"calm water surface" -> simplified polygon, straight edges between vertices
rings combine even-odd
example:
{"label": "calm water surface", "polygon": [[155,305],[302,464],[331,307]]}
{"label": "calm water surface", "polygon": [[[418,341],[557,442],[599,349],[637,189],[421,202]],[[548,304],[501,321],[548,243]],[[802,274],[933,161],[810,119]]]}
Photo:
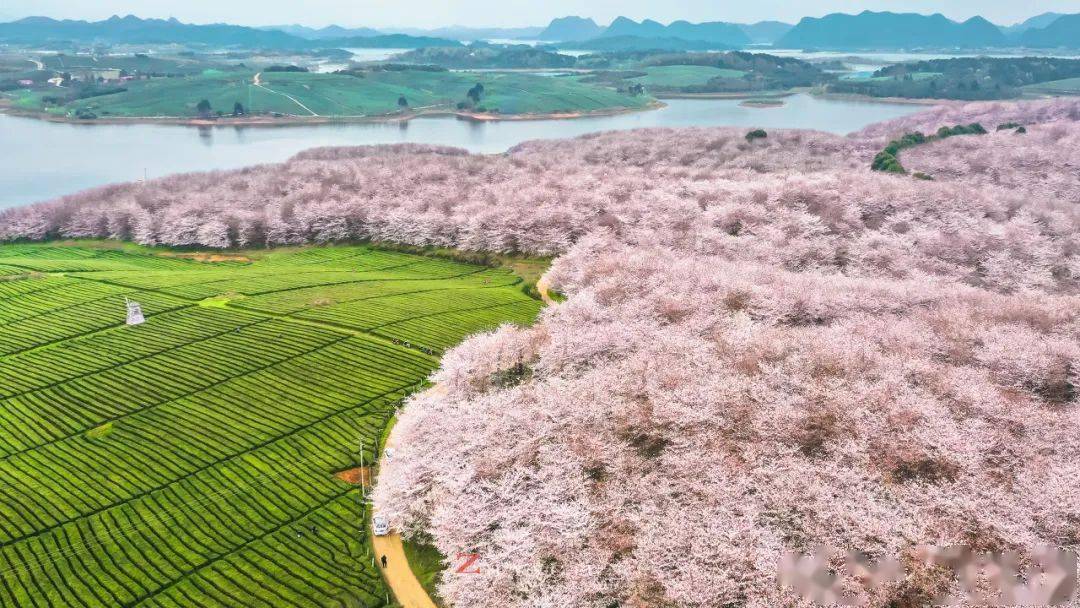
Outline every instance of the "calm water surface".
{"label": "calm water surface", "polygon": [[1000,58],[1037,56],[1041,57],[1076,58],[1078,53],[1065,50],[1058,52],[1049,52],[1044,49],[1032,50],[1022,48],[990,51],[960,52],[949,53],[904,51],[885,52],[879,51],[810,51],[787,49],[774,49],[762,47],[748,48],[749,51],[796,58],[812,62],[826,60],[842,60],[846,63],[850,60],[865,60],[865,62],[880,65],[886,65],[909,62],[968,57],[991,57]]}
{"label": "calm water surface", "polygon": [[0,168],[0,208],[43,200],[95,186],[183,172],[233,168],[253,164],[283,161],[299,151],[312,147],[410,142],[450,145],[481,153],[499,153],[525,140],[571,137],[596,131],[652,127],[725,126],[776,128],[807,128],[847,134],[866,125],[917,111],[920,106],[817,99],[803,94],[787,98],[782,108],[746,108],[737,100],[669,100],[666,109],[614,116],[565,120],[476,123],[450,117],[424,118],[401,124],[367,124],[272,127],[224,127],[197,129],[192,127],[157,125],[91,125],[52,123],[0,114],[0,148],[5,152]]}

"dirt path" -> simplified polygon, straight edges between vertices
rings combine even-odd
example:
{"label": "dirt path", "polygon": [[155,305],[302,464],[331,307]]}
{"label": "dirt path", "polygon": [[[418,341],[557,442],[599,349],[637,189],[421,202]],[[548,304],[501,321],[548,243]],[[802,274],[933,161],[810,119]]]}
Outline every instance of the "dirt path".
{"label": "dirt path", "polygon": [[[405,608],[438,608],[409,567],[400,535],[395,532],[384,536],[371,535],[377,560],[381,561],[382,556],[387,556],[387,567],[381,570],[397,601]],[[543,302],[550,305],[554,302],[549,293],[550,284],[546,277],[541,277],[535,284]],[[446,388],[436,385],[427,390],[438,393],[446,392]],[[391,447],[392,440],[388,438],[386,447]]]}
{"label": "dirt path", "polygon": [[[377,561],[381,570],[397,601],[405,608],[439,608],[430,597],[409,566],[400,535],[394,532],[384,536],[371,535]],[[392,446],[392,434],[387,440],[383,450]],[[385,555],[387,559],[387,567],[382,569],[381,558]],[[436,386],[428,390],[441,390]]]}
{"label": "dirt path", "polygon": [[387,559],[387,568],[379,566],[397,601],[405,608],[438,608],[429,596],[410,568],[406,557],[400,535],[396,532],[383,536],[372,536],[377,562],[385,555]]}
{"label": "dirt path", "polygon": [[544,303],[549,305],[554,302],[549,293],[550,284],[545,275],[538,280],[536,284],[537,291],[539,292],[541,299]]}
{"label": "dirt path", "polygon": [[254,75],[252,84],[266,91],[285,97],[307,112],[313,117],[319,117],[320,115],[316,113],[294,97],[285,93],[268,88],[261,83],[261,72]]}

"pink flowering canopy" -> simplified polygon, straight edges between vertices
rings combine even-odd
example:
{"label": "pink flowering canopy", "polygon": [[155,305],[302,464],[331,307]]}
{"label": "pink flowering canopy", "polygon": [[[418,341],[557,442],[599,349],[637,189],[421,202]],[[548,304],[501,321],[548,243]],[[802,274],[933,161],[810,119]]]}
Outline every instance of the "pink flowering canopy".
{"label": "pink flowering canopy", "polygon": [[[850,136],[779,130],[749,143],[737,129],[642,130],[520,145],[505,155],[479,156],[448,148],[408,146],[310,150],[283,164],[101,188],[0,215],[0,239],[101,236],[158,244],[222,247],[371,240],[558,256],[546,277],[568,300],[547,308],[532,328],[507,327],[469,339],[445,355],[432,390],[410,400],[393,432],[395,459],[383,463],[375,503],[407,535],[428,537],[446,555],[480,553],[479,574],[445,574],[438,590],[450,605],[465,607],[769,607],[807,604],[775,580],[783,552],[823,545],[901,559],[905,578],[870,592],[848,578],[844,587],[868,606],[920,606],[957,587],[948,573],[915,559],[916,544],[966,545],[981,551],[1016,551],[1024,564],[1042,544],[1076,550],[1080,544],[1080,252],[1080,101],[1054,100],[1024,103],[953,104],[871,127]],[[900,152],[903,165],[934,180],[870,172],[870,161],[891,136],[980,121],[988,135],[952,137]],[[1010,122],[1025,125],[1026,134],[995,127]]]}

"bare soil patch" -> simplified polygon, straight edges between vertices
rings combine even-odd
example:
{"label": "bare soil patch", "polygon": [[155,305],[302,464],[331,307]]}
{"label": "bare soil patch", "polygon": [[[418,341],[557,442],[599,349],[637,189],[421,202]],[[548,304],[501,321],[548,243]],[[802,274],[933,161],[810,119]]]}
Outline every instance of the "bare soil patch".
{"label": "bare soil patch", "polygon": [[354,485],[362,485],[366,487],[370,487],[372,480],[370,467],[366,466],[362,467],[357,467],[340,471],[333,475],[341,480]]}

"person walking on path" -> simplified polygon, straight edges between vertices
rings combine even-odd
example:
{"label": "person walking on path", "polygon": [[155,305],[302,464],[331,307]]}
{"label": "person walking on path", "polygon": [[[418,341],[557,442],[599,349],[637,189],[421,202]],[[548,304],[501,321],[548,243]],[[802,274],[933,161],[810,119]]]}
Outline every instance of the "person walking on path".
{"label": "person walking on path", "polygon": [[386,555],[381,556],[381,563],[384,570],[387,566],[387,560],[388,562]]}

